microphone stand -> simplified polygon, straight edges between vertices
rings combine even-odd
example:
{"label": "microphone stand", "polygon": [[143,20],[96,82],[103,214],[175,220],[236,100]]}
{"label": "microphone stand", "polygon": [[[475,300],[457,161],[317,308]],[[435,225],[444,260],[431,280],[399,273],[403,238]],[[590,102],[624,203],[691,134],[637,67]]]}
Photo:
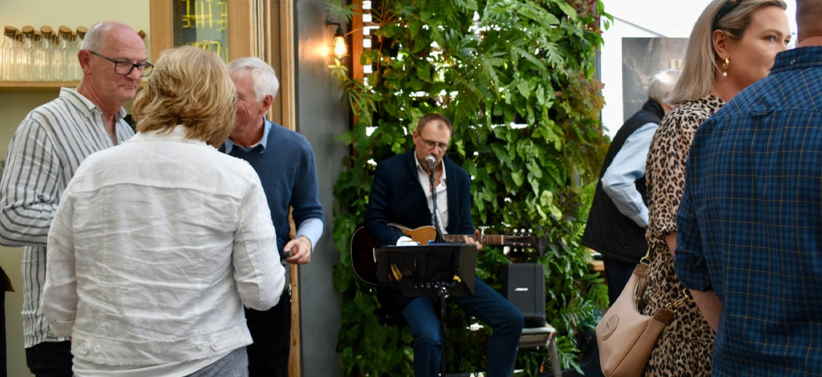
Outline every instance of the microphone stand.
{"label": "microphone stand", "polygon": [[432,219],[432,223],[436,230],[437,238],[441,240],[442,230],[439,223],[437,203],[437,199],[435,181],[435,164],[433,159],[427,159],[429,168],[429,179],[431,190],[433,206]]}
{"label": "microphone stand", "polygon": [[[446,370],[446,364],[445,360],[447,356],[445,350],[446,352],[446,305],[447,289],[444,284],[439,290],[438,295],[440,299],[440,321],[442,334],[441,337],[441,355],[442,355],[440,364],[441,372],[441,376],[445,376]],[[429,179],[431,190],[433,206],[432,219],[432,223],[435,227],[438,240],[442,241],[441,231],[438,214],[435,180],[435,166],[434,158],[427,159],[429,170]],[[428,157],[432,157],[430,154]]]}

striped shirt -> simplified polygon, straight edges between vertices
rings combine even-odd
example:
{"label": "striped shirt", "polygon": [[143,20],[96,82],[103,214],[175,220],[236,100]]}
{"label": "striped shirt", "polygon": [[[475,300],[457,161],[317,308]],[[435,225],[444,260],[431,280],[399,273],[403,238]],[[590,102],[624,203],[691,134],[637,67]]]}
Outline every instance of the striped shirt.
{"label": "striped shirt", "polygon": [[769,75],[738,94],[716,114],[700,126],[694,138],[687,165],[687,178],[677,218],[676,274],[687,288],[701,290],[712,289],[723,303],[714,349],[713,376],[822,376],[822,218],[822,47],[805,47],[779,53]]}
{"label": "striped shirt", "polygon": [[[40,303],[45,279],[47,235],[62,194],[68,183],[83,160],[92,153],[114,146],[107,133],[102,112],[95,104],[72,89],[62,88],[59,97],[31,111],[22,122],[10,142],[7,159],[0,184],[0,245],[23,248],[22,269],[24,296],[22,311],[24,336],[24,347],[29,348],[46,341],[62,341],[68,338],[59,338],[50,333],[48,325],[40,310]],[[135,134],[128,124],[122,119],[126,113],[122,107],[117,115],[116,134],[119,143],[128,139]]]}

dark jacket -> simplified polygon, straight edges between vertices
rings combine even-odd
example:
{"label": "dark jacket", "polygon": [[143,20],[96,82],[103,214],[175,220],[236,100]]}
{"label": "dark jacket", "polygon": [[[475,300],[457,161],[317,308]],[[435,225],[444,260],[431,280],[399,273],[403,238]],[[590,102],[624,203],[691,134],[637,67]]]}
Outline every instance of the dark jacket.
{"label": "dark jacket", "polygon": [[[364,224],[367,231],[380,246],[394,245],[403,234],[399,229],[386,225],[390,223],[395,223],[411,228],[432,225],[431,215],[424,192],[417,175],[414,151],[413,149],[403,154],[397,155],[382,161],[377,165],[369,201],[365,215]],[[474,234],[470,211],[470,180],[466,171],[446,157],[442,160],[446,175],[448,211],[448,224],[446,231],[450,234]],[[394,313],[399,312],[414,298],[402,296],[398,290],[381,287],[378,291],[378,298],[385,313]]]}
{"label": "dark jacket", "polygon": [[[582,244],[601,253],[607,257],[628,263],[638,263],[641,257],[645,255],[648,246],[645,237],[645,231],[629,218],[623,215],[603,189],[601,180],[614,158],[630,135],[647,123],[654,123],[659,124],[664,115],[664,111],[660,104],[653,100],[648,100],[639,111],[629,118],[616,134],[606,155],[600,175],[585,232],[582,239]],[[634,183],[647,206],[647,194],[644,175]]]}
{"label": "dark jacket", "polygon": [[[388,227],[386,223],[396,223],[411,228],[415,228],[426,225],[432,225],[431,215],[423,189],[420,184],[416,169],[414,149],[403,154],[397,155],[380,162],[376,168],[368,206],[365,215],[364,224],[368,232],[380,246],[394,245],[403,234],[398,228]],[[442,161],[446,175],[448,211],[448,226],[445,230],[450,234],[474,234],[470,211],[470,180],[466,171],[445,156]]]}

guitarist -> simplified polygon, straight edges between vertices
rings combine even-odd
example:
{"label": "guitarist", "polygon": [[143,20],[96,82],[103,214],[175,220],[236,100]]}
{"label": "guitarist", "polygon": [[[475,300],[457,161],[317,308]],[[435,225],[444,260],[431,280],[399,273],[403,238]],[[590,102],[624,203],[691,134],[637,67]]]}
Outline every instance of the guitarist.
{"label": "guitarist", "polygon": [[[470,180],[466,171],[445,156],[452,133],[452,125],[448,117],[433,113],[422,117],[413,133],[414,149],[380,162],[376,169],[369,204],[365,214],[365,228],[380,246],[416,244],[398,229],[388,226],[388,222],[401,224],[413,228],[432,224],[433,201],[432,190],[436,193],[437,205],[436,222],[441,233],[470,235],[475,233],[470,214]],[[517,308],[479,279],[475,277],[475,291],[473,296],[451,298],[463,309],[494,329],[488,353],[488,377],[508,376],[513,368],[523,324],[523,316]],[[441,332],[432,297],[404,297],[396,290],[380,289],[378,296],[383,308],[401,313],[408,323],[414,337],[414,367],[416,377],[437,376],[440,368],[441,356]],[[434,184],[432,188],[429,178],[430,170],[426,159],[431,154],[434,159]],[[476,243],[478,250],[483,246],[470,236],[465,236],[465,243]]]}

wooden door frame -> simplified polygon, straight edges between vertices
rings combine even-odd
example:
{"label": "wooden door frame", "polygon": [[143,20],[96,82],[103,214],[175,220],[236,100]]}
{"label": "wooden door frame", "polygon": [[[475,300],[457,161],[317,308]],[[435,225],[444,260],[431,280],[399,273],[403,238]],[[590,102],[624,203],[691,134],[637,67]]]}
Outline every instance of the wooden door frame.
{"label": "wooden door frame", "polygon": [[[247,56],[257,56],[257,47],[258,35],[256,28],[248,26],[257,24],[254,16],[253,5],[257,0],[227,0],[228,16],[229,60]],[[174,0],[150,0],[150,21],[151,33],[150,37],[151,47],[151,58],[156,61],[162,51],[174,47],[173,22],[173,14]]]}

